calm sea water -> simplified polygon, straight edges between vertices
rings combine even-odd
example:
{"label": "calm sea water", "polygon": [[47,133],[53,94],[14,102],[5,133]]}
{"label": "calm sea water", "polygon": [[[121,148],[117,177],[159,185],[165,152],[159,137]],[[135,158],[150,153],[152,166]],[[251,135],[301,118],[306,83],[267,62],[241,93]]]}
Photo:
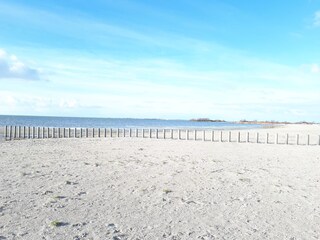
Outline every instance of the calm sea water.
{"label": "calm sea water", "polygon": [[148,119],[117,118],[91,118],[69,117],[56,117],[34,116],[10,116],[0,115],[0,126],[10,125],[31,126],[56,127],[80,127],[84,128],[88,127],[113,128],[181,128],[204,129],[234,129],[257,128],[262,127],[259,125],[247,125],[239,124],[228,122],[219,123],[211,122],[196,122],[185,120],[170,120]]}

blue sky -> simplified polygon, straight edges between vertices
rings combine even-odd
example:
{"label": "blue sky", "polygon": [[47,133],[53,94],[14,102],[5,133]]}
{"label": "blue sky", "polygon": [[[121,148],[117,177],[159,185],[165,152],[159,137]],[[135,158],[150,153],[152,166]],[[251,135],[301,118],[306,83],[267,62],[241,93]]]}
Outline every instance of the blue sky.
{"label": "blue sky", "polygon": [[320,121],[320,23],[320,0],[244,1],[228,0],[174,0],[170,1],[104,0],[85,1],[81,0],[37,0],[0,0],[0,114],[67,116],[187,119],[201,117],[231,120],[248,119],[302,121]]}

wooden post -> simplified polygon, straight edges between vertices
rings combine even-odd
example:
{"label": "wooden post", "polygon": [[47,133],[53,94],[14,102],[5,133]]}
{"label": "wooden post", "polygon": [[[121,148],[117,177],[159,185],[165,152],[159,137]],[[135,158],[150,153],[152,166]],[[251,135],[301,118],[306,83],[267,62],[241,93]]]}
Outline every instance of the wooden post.
{"label": "wooden post", "polygon": [[14,139],[18,138],[17,137],[17,126],[14,126]]}
{"label": "wooden post", "polygon": [[138,129],[136,127],[135,132],[135,134],[138,139]]}
{"label": "wooden post", "polygon": [[286,144],[288,145],[289,143],[289,134],[287,134]]}
{"label": "wooden post", "polygon": [[238,143],[242,142],[241,141],[241,134],[242,133],[238,132]]}
{"label": "wooden post", "polygon": [[18,129],[18,138],[21,139],[21,126],[19,126]]}
{"label": "wooden post", "polygon": [[16,136],[19,140],[21,136],[21,126],[17,126],[16,130],[17,128],[17,132]]}
{"label": "wooden post", "polygon": [[181,129],[178,129],[178,139],[181,140]]}
{"label": "wooden post", "polygon": [[173,139],[173,129],[170,130],[171,134],[171,139]]}
{"label": "wooden post", "polygon": [[125,133],[126,129],[124,127],[123,129],[123,137],[125,137]]}
{"label": "wooden post", "polygon": [[197,130],[194,130],[194,139],[196,142],[197,138]]}
{"label": "wooden post", "polygon": [[166,129],[163,129],[163,138],[166,139]]}
{"label": "wooden post", "polygon": [[4,135],[6,141],[7,139],[7,133],[8,129],[6,124],[5,126],[5,130]]}
{"label": "wooden post", "polygon": [[118,127],[117,130],[117,137],[120,137],[120,132]]}
{"label": "wooden post", "polygon": [[11,140],[11,126],[8,126],[8,140]]}
{"label": "wooden post", "polygon": [[221,131],[220,138],[220,142],[223,142],[223,131]]}
{"label": "wooden post", "polygon": [[99,126],[98,131],[98,136],[100,139],[101,135],[101,130]]}
{"label": "wooden post", "polygon": [[95,128],[92,128],[92,137],[95,138]]}
{"label": "wooden post", "polygon": [[319,144],[317,145],[320,145],[320,134],[319,137]]}
{"label": "wooden post", "polygon": [[189,140],[189,129],[187,129],[186,136],[187,134],[186,139]]}
{"label": "wooden post", "polygon": [[214,142],[214,131],[212,129],[212,136],[211,141]]}
{"label": "wooden post", "polygon": [[12,127],[11,126],[7,126],[7,140],[11,140],[12,136]]}
{"label": "wooden post", "polygon": [[110,129],[110,136],[112,139],[113,136],[113,132],[112,134],[113,131],[111,127]]}
{"label": "wooden post", "polygon": [[251,142],[250,141],[250,132],[247,132],[247,143]]}
{"label": "wooden post", "polygon": [[158,127],[156,130],[156,136],[157,140],[159,137],[158,133],[159,133]]}
{"label": "wooden post", "polygon": [[152,138],[152,129],[149,129],[149,138]]}
{"label": "wooden post", "polygon": [[35,139],[36,133],[36,129],[37,128],[33,127],[33,132],[32,130],[33,138],[34,139]]}
{"label": "wooden post", "polygon": [[206,139],[205,129],[204,131],[203,129],[203,141],[207,140]]}
{"label": "wooden post", "polygon": [[46,128],[42,127],[42,139],[44,139],[44,135],[45,129]]}
{"label": "wooden post", "polygon": [[129,131],[129,135],[131,139],[132,136],[132,129],[130,128]]}
{"label": "wooden post", "polygon": [[297,145],[299,145],[299,134],[297,134]]}
{"label": "wooden post", "polygon": [[13,140],[14,138],[14,133],[13,130],[14,132],[14,127],[12,126],[10,126],[10,140]]}
{"label": "wooden post", "polygon": [[68,138],[72,137],[71,136],[71,128],[69,128],[68,131]]}
{"label": "wooden post", "polygon": [[229,142],[231,142],[231,131],[229,131]]}
{"label": "wooden post", "polygon": [[275,143],[278,144],[279,144],[279,134],[277,132],[276,136],[276,140]]}
{"label": "wooden post", "polygon": [[307,145],[310,145],[310,135],[308,133],[308,140]]}
{"label": "wooden post", "polygon": [[257,143],[259,143],[259,132],[257,132]]}

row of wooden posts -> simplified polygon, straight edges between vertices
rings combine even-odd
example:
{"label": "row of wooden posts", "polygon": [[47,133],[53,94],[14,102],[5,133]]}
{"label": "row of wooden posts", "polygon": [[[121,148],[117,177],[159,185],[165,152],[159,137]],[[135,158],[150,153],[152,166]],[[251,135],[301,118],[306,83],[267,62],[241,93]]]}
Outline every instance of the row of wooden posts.
{"label": "row of wooden posts", "polygon": [[275,134],[239,131],[213,130],[179,129],[159,129],[115,128],[76,128],[44,127],[22,126],[5,126],[4,135],[5,140],[28,139],[64,138],[82,138],[133,137],[164,139],[195,140],[218,142],[256,143],[298,145],[320,145],[320,136],[312,135],[305,135]]}

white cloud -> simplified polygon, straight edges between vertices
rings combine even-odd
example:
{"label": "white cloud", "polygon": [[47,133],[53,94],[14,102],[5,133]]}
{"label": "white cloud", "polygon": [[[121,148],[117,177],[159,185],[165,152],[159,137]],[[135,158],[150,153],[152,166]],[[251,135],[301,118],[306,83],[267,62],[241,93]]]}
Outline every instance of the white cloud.
{"label": "white cloud", "polygon": [[314,17],[314,21],[313,22],[314,26],[319,27],[320,27],[320,10],[316,12],[315,11]]}
{"label": "white cloud", "polygon": [[18,59],[15,55],[9,55],[5,50],[1,49],[0,50],[0,79],[3,78],[14,78],[26,80],[39,80],[39,71],[28,66],[23,62]]}
{"label": "white cloud", "polygon": [[312,64],[311,67],[311,72],[314,73],[320,73],[320,66],[317,64]]}

